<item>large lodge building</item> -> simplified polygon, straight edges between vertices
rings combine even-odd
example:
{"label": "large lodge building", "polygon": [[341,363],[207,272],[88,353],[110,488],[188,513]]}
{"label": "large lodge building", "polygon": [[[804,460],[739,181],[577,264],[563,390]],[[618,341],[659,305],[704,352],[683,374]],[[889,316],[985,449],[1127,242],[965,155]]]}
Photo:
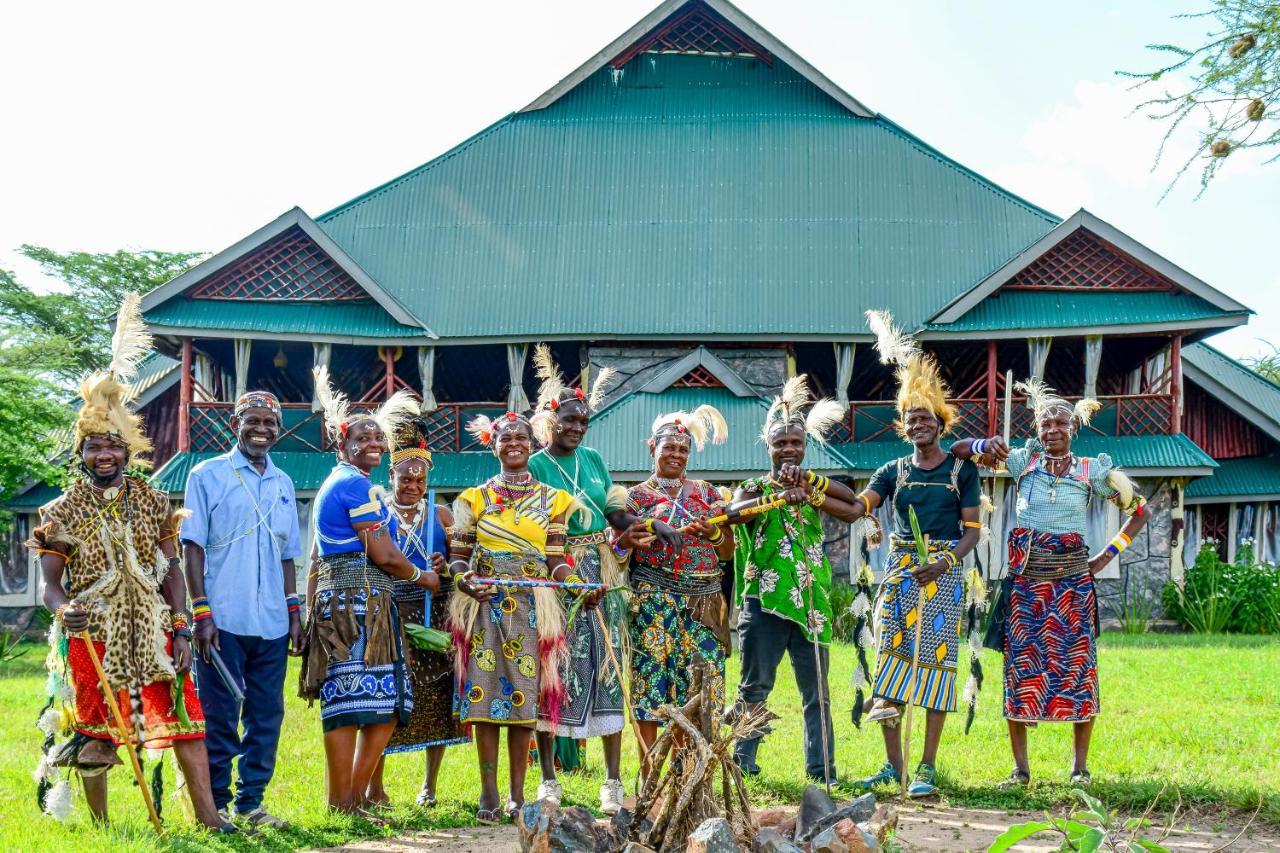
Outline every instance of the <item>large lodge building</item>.
{"label": "large lodge building", "polygon": [[[851,402],[834,443],[809,449],[810,466],[863,483],[877,466],[910,450],[894,433],[891,375],[877,360],[862,314],[884,308],[939,356],[960,412],[959,436],[1000,431],[1006,376],[1040,375],[1067,396],[1096,395],[1104,408],[1075,444],[1083,455],[1107,451],[1135,476],[1155,511],[1154,521],[1103,576],[1105,596],[1142,595],[1152,602],[1203,540],[1214,540],[1225,558],[1251,537],[1265,558],[1277,558],[1280,509],[1280,390],[1201,341],[1248,320],[1248,308],[1084,210],[1063,220],[985,179],[863,105],[726,0],[669,0],[537,99],[428,163],[315,218],[296,207],[144,297],[145,316],[163,353],[146,364],[138,399],[157,449],[154,482],[179,502],[192,465],[230,447],[231,401],[246,388],[269,388],[285,401],[285,431],[273,458],[295,481],[303,514],[334,460],[312,402],[311,366],[325,363],[348,396],[370,404],[405,386],[421,393],[431,411],[434,487],[444,496],[483,480],[497,465],[462,429],[469,416],[525,406],[535,386],[528,360],[532,342],[549,341],[561,365],[586,379],[605,365],[621,374],[587,436],[621,481],[639,481],[650,469],[644,438],[655,414],[708,401],[731,423],[730,441],[694,457],[692,473],[728,485],[768,465],[757,436],[767,399],[790,374],[808,373],[822,392]],[[20,545],[54,488],[36,485],[8,502],[17,516],[0,579],[0,607],[31,608],[37,601],[38,572]],[[1011,524],[1009,479],[994,481],[993,535],[978,554],[989,575],[1002,571],[1003,534]],[[851,570],[866,546],[837,525],[828,532],[834,564]],[[1109,504],[1097,510],[1090,536],[1099,548],[1119,521]],[[1012,435],[1024,440],[1034,429],[1024,400],[1013,398]]]}

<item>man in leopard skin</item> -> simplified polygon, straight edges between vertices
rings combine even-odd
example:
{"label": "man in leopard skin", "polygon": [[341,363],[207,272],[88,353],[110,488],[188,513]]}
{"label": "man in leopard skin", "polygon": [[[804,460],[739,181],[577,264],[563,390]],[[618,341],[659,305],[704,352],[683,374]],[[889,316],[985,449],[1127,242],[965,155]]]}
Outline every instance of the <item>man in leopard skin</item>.
{"label": "man in leopard skin", "polygon": [[[150,350],[150,337],[142,323],[137,297],[130,295],[119,313],[110,369],[92,374],[80,386],[84,402],[75,425],[75,449],[79,460],[74,480],[65,493],[41,509],[41,522],[28,544],[39,556],[45,587],[43,602],[55,615],[49,658],[52,694],[40,724],[47,736],[46,753],[38,768],[43,806],[54,815],[66,814],[70,793],[58,767],[73,767],[82,778],[88,806],[95,820],[107,821],[106,770],[120,763],[116,746],[173,747],[185,776],[197,820],[214,831],[235,832],[235,827],[220,818],[211,797],[202,712],[191,679],[190,623],[185,611],[186,590],[176,546],[177,523],[165,494],[152,488],[145,479],[127,473],[151,448],[139,417],[128,409],[136,366]],[[91,642],[130,731],[121,732],[106,703],[89,646]],[[67,742],[54,746],[58,734],[71,734]]]}

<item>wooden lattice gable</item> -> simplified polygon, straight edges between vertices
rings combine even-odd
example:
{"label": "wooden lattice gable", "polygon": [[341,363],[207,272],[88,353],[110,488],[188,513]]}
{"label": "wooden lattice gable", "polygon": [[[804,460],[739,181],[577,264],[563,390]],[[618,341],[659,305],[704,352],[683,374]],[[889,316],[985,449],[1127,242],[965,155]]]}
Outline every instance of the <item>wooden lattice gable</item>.
{"label": "wooden lattice gable", "polygon": [[425,337],[437,336],[375,281],[299,207],[294,209],[143,297],[143,315],[173,298],[195,301],[240,301],[252,303],[318,303],[377,304],[398,324],[422,329]]}
{"label": "wooden lattice gable", "polygon": [[1187,293],[1197,296],[1224,312],[1247,313],[1249,309],[1156,253],[1113,226],[1081,209],[936,314],[928,323],[935,328],[955,322],[988,297],[1000,291],[1160,292]]}
{"label": "wooden lattice gable", "polygon": [[731,367],[707,348],[700,346],[681,357],[673,360],[651,378],[638,390],[650,393],[658,393],[668,388],[724,388],[741,398],[758,396],[748,383]]}
{"label": "wooden lattice gable", "polygon": [[786,45],[727,0],[666,0],[641,20],[521,111],[526,112],[547,108],[603,68],[620,69],[630,60],[645,52],[757,57],[771,66],[776,58],[794,69],[851,113],[864,118],[875,118],[876,114],[829,79]]}

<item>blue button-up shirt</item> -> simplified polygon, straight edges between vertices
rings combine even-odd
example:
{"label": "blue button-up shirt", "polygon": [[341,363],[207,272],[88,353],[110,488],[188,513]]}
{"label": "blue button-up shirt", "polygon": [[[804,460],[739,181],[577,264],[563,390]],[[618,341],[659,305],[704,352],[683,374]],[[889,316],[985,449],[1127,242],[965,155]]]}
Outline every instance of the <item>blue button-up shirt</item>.
{"label": "blue button-up shirt", "polygon": [[275,466],[268,455],[266,470],[261,474],[237,448],[197,464],[189,475],[183,502],[192,515],[181,524],[181,539],[205,549],[204,586],[218,628],[236,634],[274,640],[288,633],[288,617],[285,600],[282,560],[301,558],[302,552],[294,485],[288,475]]}

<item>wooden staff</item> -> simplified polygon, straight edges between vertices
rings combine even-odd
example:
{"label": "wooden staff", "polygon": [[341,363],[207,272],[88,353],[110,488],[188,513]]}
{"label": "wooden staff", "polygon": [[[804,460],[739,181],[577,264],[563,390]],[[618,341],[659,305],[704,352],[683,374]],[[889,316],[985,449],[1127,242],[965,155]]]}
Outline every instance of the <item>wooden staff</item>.
{"label": "wooden staff", "polygon": [[[904,716],[905,731],[903,749],[903,766],[901,782],[902,787],[901,792],[903,799],[907,797],[909,763],[912,729],[912,716],[918,692],[918,670],[924,613],[924,598],[923,585],[916,580],[914,584],[917,592],[916,618],[911,669],[909,670],[907,704]],[[921,537],[914,507],[909,508],[911,526],[916,539],[919,567],[928,565],[929,536]]]}
{"label": "wooden staff", "polygon": [[[786,499],[781,496],[767,499],[761,498],[756,502],[726,513],[705,519],[706,523],[714,526],[726,523],[735,524],[746,519],[787,505]],[[682,533],[686,533],[690,529],[686,526],[678,529]]]}
{"label": "wooden staff", "polygon": [[[94,668],[98,676],[101,689],[105,700],[115,720],[128,754],[138,787],[144,800],[151,821],[157,834],[163,834],[163,827],[151,797],[150,788],[146,782],[136,751],[131,744],[129,736],[130,729],[126,727],[125,722],[114,692],[111,688],[87,628],[79,634],[85,645]],[[138,740],[137,732],[134,732],[134,743]]]}

